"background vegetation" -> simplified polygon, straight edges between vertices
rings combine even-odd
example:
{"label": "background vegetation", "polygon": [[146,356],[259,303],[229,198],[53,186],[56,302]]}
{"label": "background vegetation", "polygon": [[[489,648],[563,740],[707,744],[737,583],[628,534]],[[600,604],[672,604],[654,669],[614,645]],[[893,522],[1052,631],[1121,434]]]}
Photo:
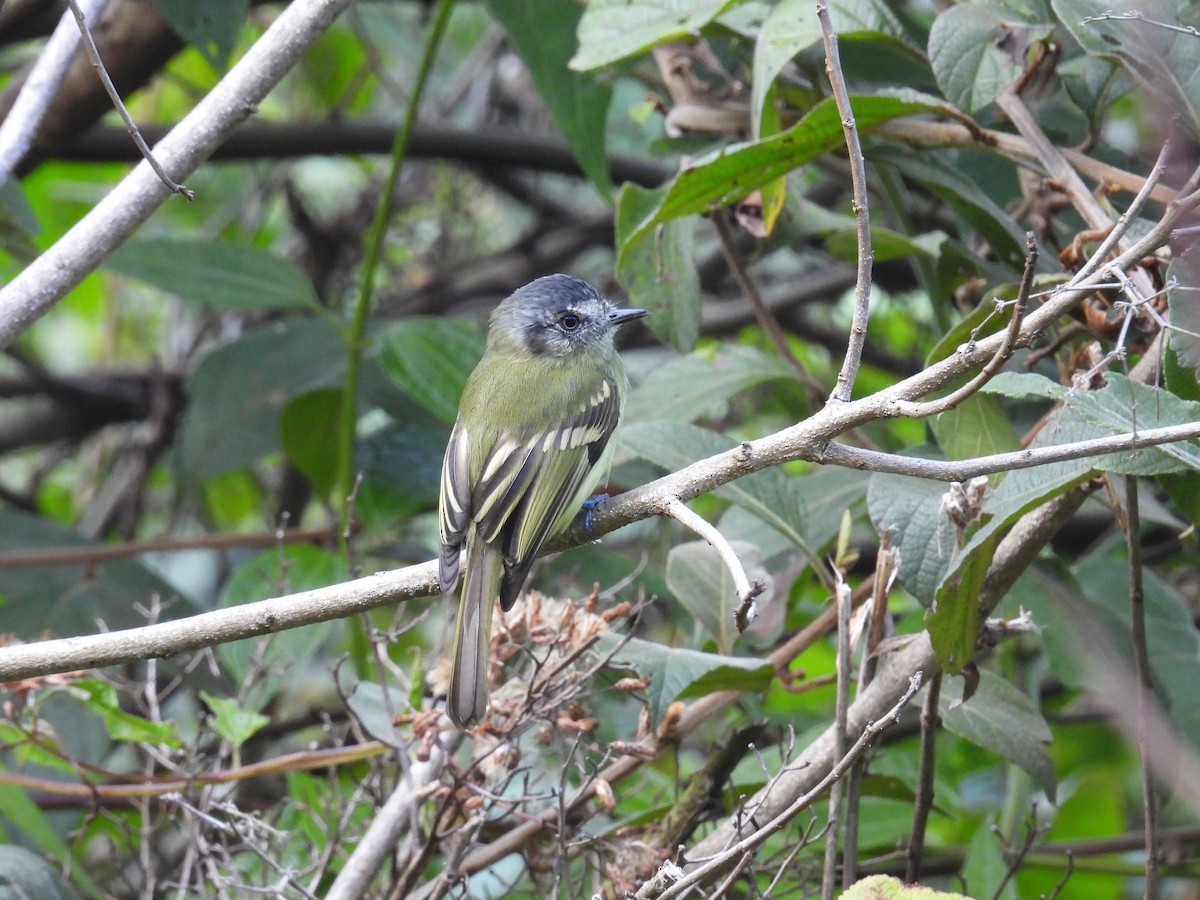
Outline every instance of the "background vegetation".
{"label": "background vegetation", "polygon": [[[82,4],[102,60],[167,174],[195,194],[185,201],[143,164],[78,42],[76,19],[53,0],[0,3],[0,237],[0,621],[4,625],[0,876],[13,896],[184,897],[830,896],[866,876],[889,876],[979,898],[1194,896],[1200,871],[1200,737],[1197,544],[1200,328],[1191,245],[1200,174],[1200,11],[1186,0],[1139,2],[1138,13],[1087,0],[975,3],[862,0],[809,0],[508,0],[415,2],[95,0]],[[441,715],[452,604],[434,594],[436,476],[460,388],[481,352],[488,310],[517,286],[552,271],[568,271],[655,313],[624,338],[634,381],[608,503],[596,512],[596,544],[577,525],[533,574],[531,595],[497,623],[490,717],[464,736]]]}

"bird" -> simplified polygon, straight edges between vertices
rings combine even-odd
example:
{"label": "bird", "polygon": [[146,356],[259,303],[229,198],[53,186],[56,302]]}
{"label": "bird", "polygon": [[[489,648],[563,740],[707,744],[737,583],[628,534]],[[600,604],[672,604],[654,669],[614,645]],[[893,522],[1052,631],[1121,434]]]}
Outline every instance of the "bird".
{"label": "bird", "polygon": [[462,582],[455,628],[446,714],[462,730],[480,722],[488,707],[487,677],[492,613],[497,598],[505,612],[513,606],[544,543],[567,527],[608,472],[615,446],[613,439],[629,388],[628,376],[614,344],[616,327],[649,314],[645,308],[619,308],[588,282],[563,274],[544,275],[516,290],[492,311],[484,355],[466,382],[443,461],[439,493],[439,587],[449,594]]}

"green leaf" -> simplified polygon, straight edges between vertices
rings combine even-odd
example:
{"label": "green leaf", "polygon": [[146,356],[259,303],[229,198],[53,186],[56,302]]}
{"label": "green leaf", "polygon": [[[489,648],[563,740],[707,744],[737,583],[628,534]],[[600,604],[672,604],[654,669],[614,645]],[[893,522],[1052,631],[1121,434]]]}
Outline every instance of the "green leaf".
{"label": "green leaf", "polygon": [[206,691],[199,693],[212,712],[211,723],[217,735],[237,748],[270,722],[270,718],[251,710],[243,709],[237,701],[231,699],[218,697]]}
{"label": "green leaf", "polygon": [[1052,734],[1042,715],[1027,696],[993,672],[983,669],[977,691],[968,701],[951,708],[953,691],[943,690],[939,700],[939,712],[946,729],[986,749],[991,750],[1030,774],[1053,802],[1056,792],[1056,780],[1053,763],[1045,749],[1052,739]]}
{"label": "green leaf", "polygon": [[386,691],[378,682],[364,681],[357,681],[349,692],[347,705],[357,721],[368,735],[377,740],[387,743],[394,743],[397,739],[393,716],[413,710],[410,699],[405,692],[389,687]]}
{"label": "green leaf", "polygon": [[242,310],[275,309],[316,309],[317,299],[310,282],[294,264],[270,252],[254,247],[226,242],[161,239],[139,239],[125,244],[106,261],[104,268],[147,283],[167,293],[217,309]]}
{"label": "green leaf", "polygon": [[616,219],[616,244],[623,248],[616,267],[616,278],[628,294],[632,303],[651,310],[653,314],[645,320],[652,333],[681,352],[691,351],[699,335],[701,304],[699,278],[694,259],[694,220],[680,219],[664,223],[655,231],[634,239],[630,234],[662,200],[663,190],[648,190],[626,182],[618,193]]}
{"label": "green leaf", "polygon": [[975,394],[954,408],[938,415],[931,424],[939,446],[949,460],[957,460],[983,456],[1020,449],[1020,439],[1000,400],[993,396]]}
{"label": "green leaf", "polygon": [[448,429],[439,423],[411,417],[373,433],[357,445],[355,457],[355,469],[363,474],[356,504],[356,514],[365,521],[393,523],[435,505],[437,501],[442,459],[448,438]]}
{"label": "green leaf", "polygon": [[127,712],[121,708],[116,690],[110,683],[97,679],[85,678],[74,681],[66,692],[81,702],[104,722],[110,736],[113,740],[140,743],[164,744],[173,747],[181,747],[182,743],[171,722],[154,722]]}
{"label": "green leaf", "polygon": [[1034,26],[1015,18],[1009,10],[980,4],[962,4],[951,7],[936,17],[929,36],[929,55],[934,74],[943,93],[950,101],[967,112],[973,113],[993,102],[1002,90],[1014,82],[1024,69],[1026,52],[1029,46],[1048,37],[1052,29],[1049,25]]}
{"label": "green leaf", "polygon": [[[651,678],[647,691],[652,722],[658,723],[669,704],[680,697],[693,697],[730,689],[751,692],[763,691],[770,685],[775,673],[772,665],[759,659],[718,655],[682,648],[676,648],[637,638],[630,638],[611,660],[615,665],[631,668],[641,676]],[[607,643],[610,647],[620,639],[616,634],[606,633],[601,635],[599,644],[603,652]]]}
{"label": "green leaf", "polygon": [[[137,559],[127,558],[85,563],[56,563],[12,568],[4,572],[2,590],[3,628],[27,641],[44,639],[47,635],[66,636],[95,633],[99,619],[109,631],[147,624],[138,606],[148,605],[154,596],[171,601],[165,617],[182,617],[199,611],[196,603]],[[47,518],[10,508],[0,508],[0,551],[17,553],[51,549],[99,547],[101,543],[84,539],[77,532]]]}
{"label": "green leaf", "polygon": [[1070,392],[1069,388],[1038,373],[1028,372],[1007,371],[998,373],[981,388],[982,393],[998,394],[1014,399],[1042,399],[1056,401],[1064,400]]}
{"label": "green leaf", "polygon": [[[1073,488],[1090,478],[1095,468],[1094,462],[1083,460],[1072,460],[1024,469],[1016,469],[1007,473],[997,488],[988,495],[984,502],[984,521],[972,534],[945,572],[943,580],[957,579],[960,568],[973,563],[977,555],[990,555],[989,548],[1024,514]],[[1081,427],[1076,417],[1068,415],[1061,409],[1055,411],[1030,446],[1035,447],[1077,439]]]}
{"label": "green leaf", "polygon": [[[67,854],[67,848],[62,838],[41,809],[30,797],[24,788],[0,781],[0,815],[18,829],[44,852],[57,856]],[[10,848],[5,845],[0,845],[0,851]]]}
{"label": "green leaf", "polygon": [[319,495],[327,496],[334,486],[337,473],[337,442],[330,439],[338,430],[343,391],[334,387],[309,392],[293,399],[283,409],[280,416],[280,443],[289,459],[307,478]]}
{"label": "green leaf", "polygon": [[[689,541],[675,546],[667,553],[666,580],[671,592],[713,639],[720,654],[732,653],[737,634],[733,614],[739,601],[729,569],[710,545],[703,541]],[[743,566],[750,581],[770,585],[771,581],[762,565],[761,553],[755,545],[731,539],[730,544]],[[769,586],[767,592],[759,597],[758,602],[763,605],[771,600]]]}
{"label": "green leaf", "polygon": [[[1024,266],[1024,231],[1006,211],[969,175],[961,171],[964,154],[956,151],[926,151],[918,154],[908,151],[876,154],[874,159],[894,168],[909,179],[917,182],[946,202],[972,227],[989,242],[1000,260],[1015,273]],[[999,178],[1007,169],[1008,163],[996,159],[990,161],[994,167],[994,177]]]}
{"label": "green leaf", "polygon": [[410,317],[394,323],[379,335],[377,357],[382,370],[398,387],[444,422],[453,422],[457,415],[459,399],[468,377],[483,354],[485,338],[478,330],[456,319],[425,317]]}
{"label": "green leaf", "polygon": [[[1143,574],[1146,632],[1153,683],[1171,718],[1195,748],[1200,748],[1200,704],[1195,703],[1195,686],[1200,678],[1200,637],[1193,623],[1188,604],[1173,585],[1146,568]],[[1130,614],[1128,562],[1123,547],[1110,554],[1085,556],[1074,568],[1074,575],[1081,589],[1092,602],[1086,605],[1076,602],[1067,609],[1075,615],[1083,615],[1106,629],[1107,647],[1100,648],[1103,655],[1114,654],[1133,678],[1133,659],[1129,650]],[[1088,632],[1077,629],[1071,635],[1083,640],[1076,653],[1097,653],[1096,640],[1087,640]]]}
{"label": "green leaf", "polygon": [[504,27],[512,46],[524,62],[537,89],[584,172],[605,199],[611,197],[612,187],[606,152],[606,126],[611,90],[607,85],[569,69],[568,65],[576,46],[576,36],[583,10],[579,5],[558,0],[487,0],[486,7]]}
{"label": "green leaf", "polygon": [[973,660],[980,628],[979,595],[986,579],[999,536],[993,534],[990,539],[975,546],[972,553],[965,556],[954,569],[953,573],[938,585],[933,606],[925,613],[925,624],[939,662],[946,673],[955,674]]}
{"label": "green leaf", "polygon": [[641,52],[665,41],[691,38],[698,30],[735,4],[738,0],[593,0],[587,4],[578,28],[579,50],[570,63],[571,69],[584,70],[599,68]]}
{"label": "green leaf", "polygon": [[[807,553],[805,537],[805,505],[798,480],[790,477],[777,468],[769,468],[752,474],[716,489],[716,494],[745,508],[787,536]],[[669,471],[674,471],[698,460],[729,450],[733,442],[726,437],[699,427],[677,422],[658,421],[631,424],[619,432],[621,445],[628,451]]]}
{"label": "green leaf", "polygon": [[[823,40],[815,4],[807,0],[781,0],[770,12],[763,22],[755,43],[751,100],[753,134],[761,134],[761,120],[768,90],[789,61],[805,49]],[[878,39],[890,41],[915,53],[920,51],[909,42],[902,24],[884,0],[832,0],[828,4],[830,18],[839,40]]]}
{"label": "green leaf", "polygon": [[190,0],[153,0],[166,20],[181,37],[197,49],[214,68],[222,68],[236,44],[249,4],[249,0],[207,0],[201,4]]}
{"label": "green leaf", "polygon": [[882,473],[873,473],[868,484],[867,503],[871,520],[879,534],[891,531],[893,544],[900,552],[899,578],[904,587],[927,608],[932,605],[937,587],[950,563],[955,549],[956,537],[953,526],[944,512],[942,503],[948,487],[943,483],[905,476]]}
{"label": "green leaf", "polygon": [[[24,900],[31,897],[40,900],[74,900],[78,896],[61,876],[58,870],[41,857],[24,847],[13,845],[0,845],[0,900]],[[40,816],[40,811],[30,802],[33,812]],[[24,831],[25,821],[19,820]]]}
{"label": "green leaf", "polygon": [[[1113,15],[1113,6],[1100,0],[1053,0],[1052,6],[1063,24],[1086,51],[1099,57],[1119,60],[1149,96],[1173,113],[1194,138],[1200,135],[1200,41],[1185,29],[1200,26],[1200,10],[1192,0],[1146,0],[1137,4],[1136,11],[1144,20]],[[1175,28],[1163,27],[1163,22],[1181,27]]]}
{"label": "green leaf", "polygon": [[632,392],[622,420],[628,423],[660,419],[691,421],[720,408],[725,401],[743,391],[768,381],[777,380],[795,382],[796,372],[776,356],[748,346],[729,345],[720,348],[717,352],[698,351],[671,361],[653,370]]}
{"label": "green leaf", "polygon": [[[1161,427],[1190,424],[1200,421],[1200,402],[1184,400],[1158,387],[1131,381],[1123,375],[1111,373],[1106,376],[1107,385],[1099,391],[1073,391],[1067,397],[1067,408],[1088,425],[1092,426],[1101,434],[1120,434]],[[1183,441],[1145,449],[1108,454],[1092,462],[1097,468],[1122,474],[1156,474],[1188,468],[1200,471],[1200,450],[1195,441]]]}
{"label": "green leaf", "polygon": [[[725,147],[691,162],[668,184],[661,200],[634,228],[623,232],[626,236],[619,252],[618,265],[629,248],[645,237],[660,223],[686,215],[705,213],[741,199],[752,191],[842,145],[844,140],[841,120],[834,101],[830,98],[818,104],[791,128],[762,140]],[[858,129],[862,131],[882,122],[910,114],[947,111],[945,102],[914,91],[903,90],[850,97]]]}
{"label": "green leaf", "polygon": [[[968,846],[963,869],[963,880],[972,897],[985,897],[997,900],[1017,900],[1017,894],[1009,873],[1009,863],[1005,856],[999,839],[993,830],[993,822],[990,816],[976,831]],[[1002,884],[1005,888],[1000,895],[995,894]]]}
{"label": "green leaf", "polygon": [[230,470],[245,467],[280,449],[279,415],[289,399],[316,389],[340,385],[344,375],[346,359],[345,345],[329,325],[320,320],[311,319],[276,324],[253,331],[209,354],[187,381],[189,402],[176,446],[175,468],[180,478],[192,484]]}

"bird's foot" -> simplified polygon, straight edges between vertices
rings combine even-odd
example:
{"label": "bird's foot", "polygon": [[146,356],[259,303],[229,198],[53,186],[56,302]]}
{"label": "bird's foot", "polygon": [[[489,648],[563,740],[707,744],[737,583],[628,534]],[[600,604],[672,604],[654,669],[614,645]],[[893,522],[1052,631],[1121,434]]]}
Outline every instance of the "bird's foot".
{"label": "bird's foot", "polygon": [[598,493],[588,498],[583,502],[582,507],[585,514],[584,521],[585,530],[590,536],[592,529],[592,512],[599,504],[611,496],[607,493]]}

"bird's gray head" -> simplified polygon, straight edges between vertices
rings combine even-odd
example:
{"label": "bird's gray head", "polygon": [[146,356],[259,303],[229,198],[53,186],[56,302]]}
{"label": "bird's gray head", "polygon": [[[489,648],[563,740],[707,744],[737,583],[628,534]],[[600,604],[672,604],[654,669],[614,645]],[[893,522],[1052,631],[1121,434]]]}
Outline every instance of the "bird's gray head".
{"label": "bird's gray head", "polygon": [[536,356],[566,357],[578,352],[612,352],[614,330],[619,324],[647,315],[647,309],[618,309],[591,284],[568,275],[556,274],[539,278],[517,290],[497,307],[491,317],[491,340],[513,344]]}

